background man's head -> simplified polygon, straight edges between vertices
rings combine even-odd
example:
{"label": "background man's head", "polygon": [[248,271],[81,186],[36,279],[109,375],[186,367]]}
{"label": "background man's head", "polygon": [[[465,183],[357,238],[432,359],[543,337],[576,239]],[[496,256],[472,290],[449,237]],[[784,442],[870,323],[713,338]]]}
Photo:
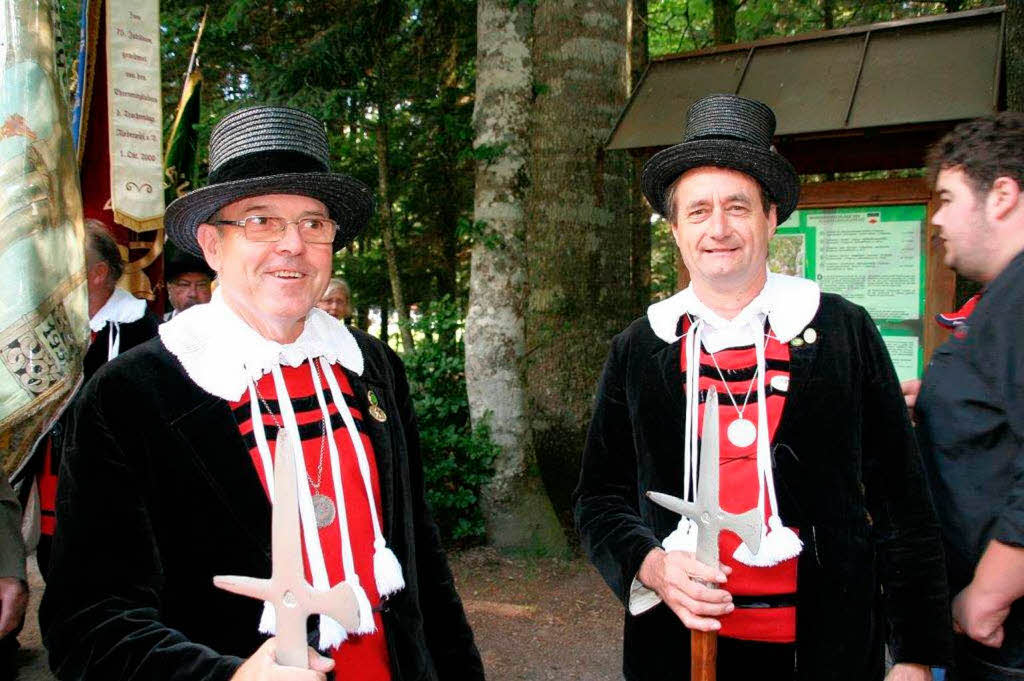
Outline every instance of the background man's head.
{"label": "background man's head", "polygon": [[1004,112],[961,124],[934,146],[929,157],[929,171],[934,180],[940,206],[931,218],[945,247],[945,263],[963,276],[982,282],[990,282],[1024,246],[1024,196],[1020,193],[1024,183],[1024,114]]}
{"label": "background man's head", "polygon": [[332,278],[323,296],[317,304],[318,307],[337,319],[343,320],[351,315],[351,293],[349,285],[344,280],[337,278]]}
{"label": "background man's head", "polygon": [[124,264],[119,247],[103,222],[95,219],[87,219],[85,223],[86,239],[86,250],[87,286],[90,318],[100,310],[110,297],[124,271]]}
{"label": "background man's head", "polygon": [[214,273],[204,261],[184,253],[179,253],[172,257],[167,258],[165,266],[165,277],[167,282],[168,298],[173,309],[177,312],[181,312],[197,304],[204,304],[210,301]]}

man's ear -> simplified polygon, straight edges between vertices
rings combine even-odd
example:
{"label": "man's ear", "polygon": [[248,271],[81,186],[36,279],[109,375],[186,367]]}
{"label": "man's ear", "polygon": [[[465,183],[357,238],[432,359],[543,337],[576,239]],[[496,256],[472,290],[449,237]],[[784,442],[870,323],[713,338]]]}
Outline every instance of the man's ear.
{"label": "man's ear", "polygon": [[110,274],[110,270],[109,266],[106,262],[98,261],[88,268],[87,273],[87,277],[92,285],[98,287],[104,285],[107,281]]}
{"label": "man's ear", "polygon": [[1008,176],[1002,176],[995,179],[986,198],[986,208],[989,219],[1001,220],[1006,218],[1010,213],[1019,208],[1024,209],[1022,203],[1024,196],[1017,181]]}
{"label": "man's ear", "polygon": [[217,228],[211,225],[204,223],[198,227],[196,236],[200,247],[203,252],[205,260],[214,271],[219,273],[221,270],[222,259],[221,236]]}
{"label": "man's ear", "polygon": [[767,216],[768,220],[768,237],[769,239],[773,238],[776,232],[778,224],[777,216],[778,218],[777,205],[773,203],[770,205]]}

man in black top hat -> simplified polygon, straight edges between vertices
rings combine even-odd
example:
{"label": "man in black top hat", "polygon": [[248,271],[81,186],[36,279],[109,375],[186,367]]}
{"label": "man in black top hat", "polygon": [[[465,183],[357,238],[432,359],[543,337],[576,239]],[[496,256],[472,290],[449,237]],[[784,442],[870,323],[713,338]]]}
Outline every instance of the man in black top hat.
{"label": "man in black top hat", "polygon": [[[168,235],[180,249],[207,260],[220,282],[209,303],[191,307],[160,326],[158,337],[106,364],[85,387],[70,417],[58,499],[58,521],[50,577],[39,615],[51,667],[60,679],[125,680],[323,679],[332,668],[344,679],[483,679],[482,664],[425,500],[418,436],[402,362],[386,345],[315,308],[330,278],[332,257],[365,227],[374,204],[369,189],[355,179],[329,171],[327,139],[322,122],[296,109],[257,106],[227,115],[210,133],[210,184],[174,201],[164,214]],[[301,541],[306,576],[315,590],[326,591],[343,582],[359,612],[347,629],[326,614],[310,619],[309,641],[330,657],[308,650],[309,671],[276,665],[275,606],[214,589],[215,575],[270,575],[272,474],[277,441],[288,441],[294,454]]]}
{"label": "man in black top hat", "polygon": [[203,259],[179,251],[175,248],[172,254],[168,248],[164,273],[167,284],[168,299],[171,309],[165,313],[163,321],[168,321],[179,313],[197,304],[204,304],[210,301],[215,274]]}
{"label": "man in black top hat", "polygon": [[[643,190],[654,209],[668,220],[692,282],[686,289],[656,304],[615,338],[599,386],[575,498],[576,523],[590,559],[626,607],[623,672],[628,680],[679,678],[689,666],[689,630],[718,631],[718,679],[725,681],[751,678],[874,681],[885,677],[885,643],[895,662],[886,679],[930,680],[928,665],[944,665],[951,653],[939,532],[896,376],[878,331],[864,309],[818,288],[815,282],[768,272],[768,241],[797,205],[800,184],[794,168],[771,146],[776,118],[764,104],[732,95],[710,95],[692,104],[683,142],[657,154],[644,167]],[[757,510],[763,522],[756,552],[727,530],[719,536],[720,566],[704,566],[694,559],[698,525],[652,503],[645,494],[653,490],[691,501],[697,498],[702,405],[711,387],[719,393],[719,505],[729,513]]]}

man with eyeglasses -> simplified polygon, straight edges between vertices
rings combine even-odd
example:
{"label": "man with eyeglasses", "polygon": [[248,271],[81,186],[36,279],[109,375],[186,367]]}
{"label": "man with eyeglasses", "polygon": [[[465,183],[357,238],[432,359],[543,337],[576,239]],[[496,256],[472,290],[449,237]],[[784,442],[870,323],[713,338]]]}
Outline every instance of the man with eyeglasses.
{"label": "man with eyeglasses", "polygon": [[[172,202],[164,218],[169,237],[181,250],[205,258],[220,282],[208,304],[192,306],[161,326],[159,337],[109,364],[86,387],[73,413],[58,499],[59,520],[49,584],[39,614],[52,669],[60,679],[226,680],[325,679],[328,671],[351,680],[483,679],[482,664],[424,497],[419,440],[402,362],[386,345],[315,308],[330,280],[333,253],[351,241],[368,223],[373,204],[369,189],[353,178],[330,172],[324,124],[303,111],[257,106],[224,117],[210,137],[210,184]],[[343,623],[325,615],[309,619],[308,642],[325,653],[290,649],[285,636],[263,639],[285,623],[272,605],[214,589],[215,575],[271,575],[271,503],[277,442],[289,442],[295,461],[300,532],[287,540],[300,544],[306,580],[321,593],[344,583],[358,616]],[[307,658],[309,670],[278,664],[278,648]]]}
{"label": "man with eyeglasses", "polygon": [[168,301],[172,309],[165,313],[163,320],[168,321],[179,313],[197,304],[204,304],[210,301],[212,290],[212,284],[215,274],[202,259],[180,251],[174,253],[165,259],[165,279],[167,283]]}

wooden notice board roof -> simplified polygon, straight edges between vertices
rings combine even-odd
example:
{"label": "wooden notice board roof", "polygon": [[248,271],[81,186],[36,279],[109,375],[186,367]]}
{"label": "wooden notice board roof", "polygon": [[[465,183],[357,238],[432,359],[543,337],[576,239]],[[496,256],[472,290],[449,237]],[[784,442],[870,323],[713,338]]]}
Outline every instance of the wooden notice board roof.
{"label": "wooden notice board roof", "polygon": [[686,109],[699,97],[715,92],[731,92],[763,101],[774,109],[778,122],[776,144],[801,173],[913,167],[923,165],[924,148],[959,121],[998,111],[1002,87],[1003,6],[726,46],[654,59],[639,83],[608,140],[608,148],[649,152],[681,141]]}

